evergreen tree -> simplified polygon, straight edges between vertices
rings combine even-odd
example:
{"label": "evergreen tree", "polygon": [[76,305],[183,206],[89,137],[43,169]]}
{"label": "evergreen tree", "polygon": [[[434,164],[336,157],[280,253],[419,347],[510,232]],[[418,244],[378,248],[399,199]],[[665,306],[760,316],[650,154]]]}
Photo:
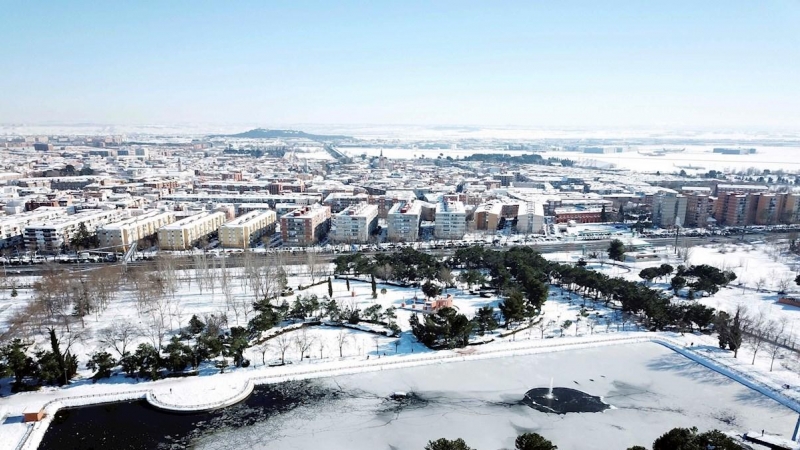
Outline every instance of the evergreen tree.
{"label": "evergreen tree", "polygon": [[188,329],[190,334],[197,335],[201,333],[205,328],[205,324],[196,316],[198,315],[193,315],[190,320]]}
{"label": "evergreen tree", "polygon": [[424,450],[474,450],[466,444],[463,439],[450,440],[443,438],[433,441],[429,441]]}
{"label": "evergreen tree", "polygon": [[333,298],[333,292],[332,281],[330,277],[328,277],[327,282],[328,294],[329,298]]}
{"label": "evergreen tree", "polygon": [[349,278],[346,278],[346,288],[349,293],[350,291],[350,285]]}
{"label": "evergreen tree", "polygon": [[375,278],[373,274],[370,275],[371,279],[371,285],[372,295],[373,299],[377,298],[377,291],[376,282]]}
{"label": "evergreen tree", "polygon": [[600,218],[600,222],[604,223],[608,222],[608,215],[606,210],[606,206],[604,203],[601,208]]}
{"label": "evergreen tree", "polygon": [[421,287],[423,294],[428,298],[433,298],[437,296],[441,293],[441,288],[437,285],[427,280]]}
{"label": "evergreen tree", "polygon": [[618,221],[622,223],[626,222],[625,221],[625,213],[624,206],[620,206],[618,214]]}
{"label": "evergreen tree", "polygon": [[742,447],[731,438],[717,430],[714,430],[699,434],[696,427],[690,428],[675,428],[669,431],[657,439],[653,444],[653,450],[704,450],[708,449],[723,450],[741,450]]}
{"label": "evergreen tree", "polygon": [[676,296],[680,290],[686,286],[687,282],[687,281],[683,276],[677,275],[671,279],[671,288],[673,291]]}
{"label": "evergreen tree", "polygon": [[87,369],[97,372],[92,376],[92,380],[96,382],[98,380],[102,378],[109,378],[111,375],[113,367],[115,367],[117,363],[116,359],[110,354],[106,352],[97,352],[91,356],[91,358],[86,365]]}
{"label": "evergreen tree", "polygon": [[742,344],[743,335],[742,330],[740,318],[740,311],[737,309],[736,313],[733,319],[728,335],[728,343],[729,349],[734,352],[734,358],[738,357],[738,351]]}
{"label": "evergreen tree", "polygon": [[559,448],[552,444],[553,443],[537,433],[524,433],[516,438],[515,443],[515,450],[556,450]]}
{"label": "evergreen tree", "polygon": [[498,323],[494,315],[494,309],[490,306],[486,306],[478,309],[475,316],[473,320],[477,328],[480,335],[486,334],[485,332],[494,330],[498,327]]}
{"label": "evergreen tree", "polygon": [[522,295],[517,289],[510,294],[508,298],[499,304],[499,308],[504,318],[506,328],[510,328],[511,322],[520,322],[528,316],[530,309]]}
{"label": "evergreen tree", "polygon": [[614,239],[610,244],[608,250],[608,255],[612,260],[619,261],[623,261],[625,252],[625,247],[623,242],[618,239]]}

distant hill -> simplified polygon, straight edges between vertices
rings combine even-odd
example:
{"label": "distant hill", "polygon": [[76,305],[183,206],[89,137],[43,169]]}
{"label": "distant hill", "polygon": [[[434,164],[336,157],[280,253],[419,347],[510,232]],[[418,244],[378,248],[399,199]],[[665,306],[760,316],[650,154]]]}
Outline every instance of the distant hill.
{"label": "distant hill", "polygon": [[222,137],[240,138],[261,139],[290,138],[301,138],[319,141],[346,139],[352,139],[348,136],[338,135],[318,135],[306,133],[302,131],[292,130],[274,130],[259,128],[240,133],[229,135],[218,135]]}

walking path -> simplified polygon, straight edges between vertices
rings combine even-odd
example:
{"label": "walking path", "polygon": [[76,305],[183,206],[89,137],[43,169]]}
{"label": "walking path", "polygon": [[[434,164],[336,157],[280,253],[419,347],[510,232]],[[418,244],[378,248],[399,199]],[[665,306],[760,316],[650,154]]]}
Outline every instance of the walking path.
{"label": "walking path", "polygon": [[[729,366],[707,353],[695,351],[676,334],[639,332],[626,332],[603,335],[497,343],[492,345],[422,354],[403,354],[368,360],[358,359],[331,360],[314,364],[306,363],[276,367],[261,367],[236,370],[229,373],[187,378],[177,378],[146,382],[129,382],[86,384],[64,388],[49,388],[38,392],[20,393],[1,401],[8,404],[9,418],[0,425],[0,449],[32,450],[38,447],[50,422],[59,409],[104,403],[145,399],[154,407],[178,413],[188,413],[214,410],[238,403],[250,396],[255,386],[286,381],[344,375],[451,362],[535,354],[631,343],[656,342],[773,399],[793,410],[800,412],[800,398],[768,380]],[[22,412],[45,410],[45,419],[29,425],[22,422]]]}

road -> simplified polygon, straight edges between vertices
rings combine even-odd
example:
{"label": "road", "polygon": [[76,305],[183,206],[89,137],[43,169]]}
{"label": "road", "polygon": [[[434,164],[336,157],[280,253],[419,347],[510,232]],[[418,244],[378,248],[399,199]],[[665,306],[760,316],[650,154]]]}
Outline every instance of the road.
{"label": "road", "polygon": [[[588,253],[598,251],[606,251],[611,240],[596,240],[598,241],[554,242],[539,242],[527,245],[544,254],[552,253],[584,250]],[[680,237],[680,245],[693,246],[713,243],[736,243],[741,241],[739,236],[731,237]],[[45,266],[39,265],[30,266],[5,266],[6,275],[13,276],[35,276],[40,274]],[[81,263],[75,264],[58,265],[75,273],[91,270],[105,266],[105,263]],[[293,254],[285,251],[283,264],[292,265],[305,264],[305,256],[303,252]],[[665,247],[674,245],[675,237],[642,238],[654,247]],[[241,267],[245,261],[241,253],[230,253],[225,259],[225,267]],[[187,255],[181,255],[177,257],[178,266],[189,269],[195,265],[194,257]],[[440,249],[424,249],[420,251],[443,256],[451,256],[458,249],[454,248],[442,248]],[[155,267],[156,262],[139,260],[128,264],[128,268],[143,267]],[[331,262],[335,258],[344,253],[318,253],[319,261],[324,262]],[[751,235],[744,241],[762,240],[764,236],[758,235]],[[362,253],[368,256],[387,252],[375,251],[366,251]],[[497,250],[511,247],[497,246],[486,246],[486,248]],[[770,236],[786,237],[782,234],[775,233]],[[216,262],[216,266],[220,267],[220,262]],[[257,255],[265,255],[262,253],[253,253]],[[219,256],[212,259],[219,260]]]}

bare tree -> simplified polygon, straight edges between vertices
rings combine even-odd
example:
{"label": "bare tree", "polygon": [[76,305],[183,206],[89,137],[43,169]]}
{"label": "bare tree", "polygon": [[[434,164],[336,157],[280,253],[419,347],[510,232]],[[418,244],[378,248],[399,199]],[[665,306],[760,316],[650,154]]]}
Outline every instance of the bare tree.
{"label": "bare tree", "polygon": [[160,296],[153,299],[150,303],[150,309],[146,312],[145,319],[146,330],[153,345],[158,351],[161,351],[164,338],[169,331],[169,322],[172,305],[170,299],[164,296]]}
{"label": "bare tree", "polygon": [[256,345],[253,347],[257,352],[261,354],[262,358],[262,365],[266,365],[265,358],[265,356],[267,352],[272,346],[270,342],[268,341],[263,342],[263,343]]}
{"label": "bare tree", "polygon": [[793,279],[785,277],[779,280],[778,280],[776,285],[778,289],[779,293],[781,293],[785,294],[789,292],[789,290],[793,283]]}
{"label": "bare tree", "polygon": [[766,279],[763,277],[762,277],[757,280],[756,280],[755,284],[757,292],[761,292],[764,287],[765,287],[766,283]]}
{"label": "bare tree", "polygon": [[756,315],[747,318],[746,328],[744,332],[747,341],[750,345],[753,351],[753,358],[751,364],[754,364],[758,352],[769,337],[771,332],[772,323],[766,320],[763,310]]}
{"label": "bare tree", "polygon": [[322,267],[324,263],[320,260],[319,256],[316,252],[310,251],[305,253],[305,261],[310,281],[312,285],[316,282],[318,277],[321,275]]}
{"label": "bare tree", "polygon": [[771,359],[770,372],[772,372],[775,358],[782,354],[783,350],[784,341],[786,337],[786,326],[789,320],[785,317],[783,317],[771,325],[772,332],[769,338],[768,345],[769,352]]}
{"label": "bare tree", "polygon": [[307,328],[303,327],[300,331],[294,333],[294,343],[296,348],[300,354],[300,361],[302,362],[305,354],[309,351],[315,341],[315,339],[307,332]]}
{"label": "bare tree", "polygon": [[587,325],[590,330],[590,335],[592,335],[597,323],[595,320],[591,319],[587,319]]}
{"label": "bare tree", "polygon": [[547,329],[548,323],[546,322],[544,317],[541,317],[540,320],[537,325],[536,328],[538,328],[540,332],[540,339],[543,339],[544,331]]}
{"label": "bare tree", "polygon": [[343,327],[338,333],[336,338],[338,347],[339,348],[340,358],[343,357],[343,349],[345,345],[349,340],[349,335]]}
{"label": "bare tree", "polygon": [[268,341],[275,350],[280,354],[281,364],[285,364],[285,355],[288,350],[293,344],[293,340],[289,337],[288,333],[284,333]]}
{"label": "bare tree", "polygon": [[99,330],[98,335],[98,341],[106,347],[112,348],[122,357],[127,351],[128,346],[132,344],[137,339],[142,336],[141,330],[129,321],[121,320],[116,320],[109,327]]}

